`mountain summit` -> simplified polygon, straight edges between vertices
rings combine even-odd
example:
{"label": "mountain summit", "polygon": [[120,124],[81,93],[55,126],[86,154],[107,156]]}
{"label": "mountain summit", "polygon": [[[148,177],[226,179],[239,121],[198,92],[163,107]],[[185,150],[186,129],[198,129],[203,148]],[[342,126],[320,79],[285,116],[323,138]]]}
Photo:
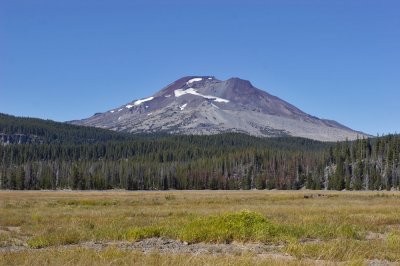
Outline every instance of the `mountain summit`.
{"label": "mountain summit", "polygon": [[257,136],[269,137],[284,136],[295,136],[324,141],[352,140],[366,135],[360,132],[355,131],[331,120],[320,119],[305,113],[299,109],[275,96],[254,87],[249,81],[234,77],[224,81],[219,80],[212,76],[188,76],[177,80],[150,97],[136,100],[104,113],[98,113],[89,118],[69,122],[74,124],[92,126],[135,133],[147,133],[164,132],[174,134],[214,134],[226,132],[239,132]]}

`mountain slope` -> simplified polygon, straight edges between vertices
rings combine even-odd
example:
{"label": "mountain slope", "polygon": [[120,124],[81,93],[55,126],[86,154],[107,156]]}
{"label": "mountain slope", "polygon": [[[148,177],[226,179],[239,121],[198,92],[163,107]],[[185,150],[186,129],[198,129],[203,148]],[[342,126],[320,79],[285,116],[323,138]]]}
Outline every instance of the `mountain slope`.
{"label": "mountain slope", "polygon": [[211,76],[203,76],[199,77],[189,76],[177,80],[152,96],[147,98],[133,101],[120,107],[104,113],[98,113],[87,119],[73,121],[69,123],[80,125],[92,126],[135,133],[146,133],[163,132],[175,134],[214,134],[226,132],[239,132],[261,137],[294,136],[324,141],[350,140],[367,135],[346,127],[334,121],[321,119],[307,114],[290,104],[277,97],[256,88],[248,81],[237,78],[233,78],[223,81]]}

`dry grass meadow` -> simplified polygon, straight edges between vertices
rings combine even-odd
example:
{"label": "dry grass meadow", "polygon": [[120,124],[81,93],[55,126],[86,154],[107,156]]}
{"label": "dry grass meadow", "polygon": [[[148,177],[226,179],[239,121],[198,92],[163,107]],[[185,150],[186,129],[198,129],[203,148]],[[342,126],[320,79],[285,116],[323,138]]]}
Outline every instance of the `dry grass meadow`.
{"label": "dry grass meadow", "polygon": [[342,192],[320,191],[172,191],[160,192],[94,191],[90,192],[52,191],[0,191],[0,265],[314,265],[398,265],[400,261],[400,192]]}

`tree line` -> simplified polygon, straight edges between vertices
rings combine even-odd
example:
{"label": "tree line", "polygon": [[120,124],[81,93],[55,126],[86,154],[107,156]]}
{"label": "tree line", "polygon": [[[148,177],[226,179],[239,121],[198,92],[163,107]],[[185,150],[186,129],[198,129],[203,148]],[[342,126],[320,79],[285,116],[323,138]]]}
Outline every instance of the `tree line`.
{"label": "tree line", "polygon": [[306,139],[290,137],[274,138],[259,138],[241,134],[224,134],[209,136],[145,135],[140,136],[84,127],[78,127],[55,122],[28,118],[22,121],[18,118],[0,114],[0,134],[34,134],[43,138],[43,142],[36,143],[0,145],[0,189],[117,189],[140,190],[193,189],[299,189],[305,187],[310,189],[357,190],[379,190],[400,189],[400,135],[391,135],[375,138],[333,143],[325,143]]}
{"label": "tree line", "polygon": [[247,189],[258,188],[299,189],[304,183],[307,175],[322,162],[326,144],[304,139],[292,138],[261,139],[240,134],[225,134],[212,136],[172,136],[143,138],[127,141],[115,141],[93,144],[23,144],[0,146],[1,161],[0,172],[1,187],[8,189],[59,189],[63,188],[80,189],[109,189],[113,188],[136,189]]}
{"label": "tree line", "polygon": [[346,141],[338,143],[334,146],[329,148],[329,164],[332,174],[330,175],[328,187],[332,189],[341,190],[345,189],[363,190],[399,189],[400,183],[400,135],[389,135],[372,139],[360,139],[353,142]]}

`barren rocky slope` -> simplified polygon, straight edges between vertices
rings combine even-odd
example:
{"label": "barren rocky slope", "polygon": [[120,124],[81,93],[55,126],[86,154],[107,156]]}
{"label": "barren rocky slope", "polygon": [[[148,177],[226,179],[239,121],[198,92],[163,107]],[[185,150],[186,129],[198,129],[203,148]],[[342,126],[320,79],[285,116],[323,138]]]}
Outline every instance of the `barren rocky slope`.
{"label": "barren rocky slope", "polygon": [[248,81],[237,78],[233,78],[223,81],[219,80],[212,76],[188,76],[177,80],[152,96],[144,99],[135,100],[112,110],[102,113],[98,113],[87,119],[71,121],[70,123],[81,125],[92,126],[135,133],[147,133],[162,132],[174,134],[215,134],[225,132],[241,132],[256,136],[268,137],[283,136],[295,136],[324,141],[352,140],[366,135],[331,120],[320,119],[305,113],[294,106],[262,90],[256,88]]}

